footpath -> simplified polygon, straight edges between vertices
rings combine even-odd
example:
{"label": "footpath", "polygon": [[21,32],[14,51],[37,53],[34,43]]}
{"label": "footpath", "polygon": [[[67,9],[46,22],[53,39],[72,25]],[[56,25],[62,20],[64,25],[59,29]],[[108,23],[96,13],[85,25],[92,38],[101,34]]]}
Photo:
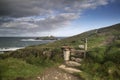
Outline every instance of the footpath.
{"label": "footpath", "polygon": [[83,72],[77,68],[81,65],[79,61],[79,63],[75,61],[69,61],[65,63],[60,65],[61,66],[59,66],[55,68],[51,68],[46,70],[42,75],[37,77],[36,80],[83,80],[81,78],[73,74],[81,72]]}

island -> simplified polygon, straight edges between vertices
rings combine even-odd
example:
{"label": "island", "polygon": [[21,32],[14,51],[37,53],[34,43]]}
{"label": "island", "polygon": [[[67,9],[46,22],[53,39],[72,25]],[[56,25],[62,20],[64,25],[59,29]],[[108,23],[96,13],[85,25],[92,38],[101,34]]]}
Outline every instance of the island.
{"label": "island", "polygon": [[58,40],[58,38],[51,35],[52,36],[48,36],[40,37],[35,38],[35,40]]}

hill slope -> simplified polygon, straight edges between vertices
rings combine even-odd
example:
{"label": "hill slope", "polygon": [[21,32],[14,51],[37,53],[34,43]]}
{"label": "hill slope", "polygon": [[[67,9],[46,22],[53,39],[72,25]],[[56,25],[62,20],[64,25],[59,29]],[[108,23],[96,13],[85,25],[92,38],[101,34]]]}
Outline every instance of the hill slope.
{"label": "hill slope", "polygon": [[[52,48],[56,47],[55,48],[57,47],[60,48],[61,46],[66,45],[72,46],[76,48],[78,48],[79,43],[80,44],[83,44],[84,43],[83,39],[88,38],[88,48],[90,49],[95,47],[98,46],[106,45],[112,43],[115,38],[119,37],[120,33],[120,22],[119,24],[113,25],[108,27],[97,29],[82,33],[83,34],[79,34],[68,38],[62,39],[64,40],[59,40],[53,43],[51,43],[44,45],[40,45],[39,47],[50,47],[48,48],[54,47]],[[37,47],[39,46],[35,46]]]}
{"label": "hill slope", "polygon": [[66,45],[72,46],[73,47],[77,49],[79,49],[78,46],[80,44],[84,44],[84,40],[83,39],[87,38],[88,40],[88,47],[87,58],[84,60],[83,61],[81,66],[80,69],[82,69],[83,72],[79,74],[80,76],[86,80],[120,80],[120,48],[120,24],[115,24],[117,25],[114,25],[107,27],[93,30],[71,37],[58,41],[44,45],[38,47],[59,48],[61,48],[61,46]]}

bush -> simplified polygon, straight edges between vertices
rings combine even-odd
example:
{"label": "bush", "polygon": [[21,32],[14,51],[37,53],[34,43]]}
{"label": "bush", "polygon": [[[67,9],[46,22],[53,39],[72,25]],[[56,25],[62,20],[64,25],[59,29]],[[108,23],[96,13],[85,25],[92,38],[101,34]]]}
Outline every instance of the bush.
{"label": "bush", "polygon": [[88,52],[87,57],[91,59],[96,62],[101,63],[104,61],[105,55],[105,47],[100,47],[102,48],[95,48],[91,51]]}
{"label": "bush", "polygon": [[23,58],[23,59],[29,56],[42,57],[43,50],[42,49],[32,48],[26,48],[24,49],[15,51],[10,53],[10,56],[16,58]]}
{"label": "bush", "polygon": [[51,60],[53,60],[53,61],[58,63],[59,61],[60,63],[63,62],[63,57],[62,50],[59,48],[54,48],[52,51]]}
{"label": "bush", "polygon": [[116,42],[113,44],[112,43],[109,49],[106,54],[106,58],[105,56],[106,61],[111,61],[117,64],[120,64],[120,59],[119,61],[120,57],[120,51],[119,46],[120,48],[120,43]]}
{"label": "bush", "polygon": [[112,54],[110,51],[110,53],[106,55],[106,60],[108,61],[112,61],[117,64],[120,64],[120,59],[119,61],[120,57],[120,51],[114,51]]}
{"label": "bush", "polygon": [[105,47],[101,47],[95,48],[90,51],[88,51],[87,58],[87,59],[83,61],[85,62],[83,62],[81,67],[84,72],[89,73],[86,75],[92,76],[91,79],[92,80],[119,80],[120,76],[120,66],[119,68],[120,64],[120,59],[119,61],[120,57],[120,54],[119,43],[114,42],[114,43],[110,45]]}

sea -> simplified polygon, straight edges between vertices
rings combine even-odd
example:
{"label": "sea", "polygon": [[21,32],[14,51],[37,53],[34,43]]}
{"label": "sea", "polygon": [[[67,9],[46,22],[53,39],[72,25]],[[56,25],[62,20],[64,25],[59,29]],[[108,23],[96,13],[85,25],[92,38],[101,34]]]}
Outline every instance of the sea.
{"label": "sea", "polygon": [[[14,50],[12,51],[19,49],[29,46],[43,44],[53,42],[56,40],[38,40],[34,39],[37,37],[0,37],[0,49],[1,53],[3,51],[12,50],[10,51]],[[65,37],[56,37],[59,39],[63,39]]]}

